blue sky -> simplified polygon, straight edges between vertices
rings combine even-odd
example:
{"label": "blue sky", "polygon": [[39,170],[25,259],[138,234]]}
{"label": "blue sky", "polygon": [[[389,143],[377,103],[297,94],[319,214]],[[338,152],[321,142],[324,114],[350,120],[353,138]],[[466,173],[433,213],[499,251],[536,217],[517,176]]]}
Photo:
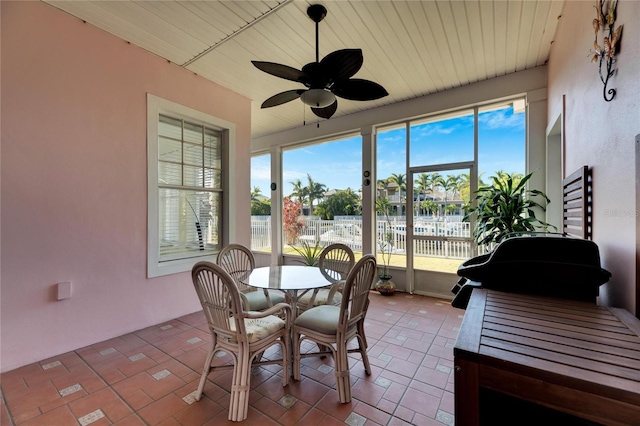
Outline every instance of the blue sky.
{"label": "blue sky", "polygon": [[[292,190],[291,182],[299,179],[306,185],[308,173],[317,182],[324,183],[328,189],[345,189],[349,187],[355,191],[361,187],[361,141],[360,136],[314,145],[283,152],[283,194],[288,195]],[[479,170],[485,183],[497,170],[525,173],[525,113],[514,114],[511,107],[479,113]],[[473,114],[466,115],[438,121],[411,125],[411,166],[429,165],[473,160]],[[378,132],[378,179],[388,178],[392,173],[398,174],[406,172],[405,127]],[[258,186],[264,195],[268,195],[270,183],[269,155],[252,158],[251,187]],[[462,172],[457,169],[454,174]]]}

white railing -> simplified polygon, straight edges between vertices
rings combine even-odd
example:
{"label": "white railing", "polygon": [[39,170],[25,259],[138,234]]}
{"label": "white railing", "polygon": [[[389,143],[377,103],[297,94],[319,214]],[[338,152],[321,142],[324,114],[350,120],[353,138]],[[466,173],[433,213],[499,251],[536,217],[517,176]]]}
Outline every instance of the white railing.
{"label": "white railing", "polygon": [[[459,259],[467,259],[472,257],[472,242],[469,223],[431,220],[417,218],[414,224],[414,235],[418,237],[414,241],[414,255],[419,256],[424,256]],[[362,218],[339,218],[335,220],[322,220],[316,217],[301,217],[300,221],[304,224],[298,239],[298,243],[306,242],[310,244],[318,243],[324,246],[333,243],[341,243],[345,244],[354,250],[362,250]],[[388,237],[392,252],[398,254],[406,253],[406,221],[404,217],[399,218],[393,217],[388,219],[384,218],[378,218],[377,225],[377,241],[381,242],[386,241]],[[251,222],[251,246],[253,250],[269,248],[271,241],[271,232],[269,216],[253,216]],[[378,242],[380,252],[383,244]],[[462,241],[458,238],[467,239]]]}
{"label": "white railing", "polygon": [[271,247],[271,223],[270,216],[251,216],[251,248],[254,250],[259,250]]}

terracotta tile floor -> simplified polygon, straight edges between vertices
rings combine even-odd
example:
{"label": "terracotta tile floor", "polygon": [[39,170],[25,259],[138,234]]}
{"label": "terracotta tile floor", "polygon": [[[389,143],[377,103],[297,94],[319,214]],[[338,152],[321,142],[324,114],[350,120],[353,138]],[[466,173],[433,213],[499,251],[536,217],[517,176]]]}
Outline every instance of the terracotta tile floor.
{"label": "terracotta tile floor", "polygon": [[[211,373],[203,399],[195,403],[191,397],[196,388],[210,340],[203,314],[198,312],[177,319],[42,361],[2,374],[0,383],[2,391],[0,425],[162,425],[221,425],[227,423],[231,371]],[[390,297],[371,292],[366,327],[372,374],[367,376],[357,353],[351,359],[352,403],[338,404],[332,359],[307,358],[303,360],[302,381],[292,380],[286,388],[281,385],[280,367],[274,365],[253,368],[247,425],[407,425],[454,425],[453,347],[464,311],[450,307],[449,302],[428,297],[398,293]],[[276,348],[265,356],[277,355]]]}

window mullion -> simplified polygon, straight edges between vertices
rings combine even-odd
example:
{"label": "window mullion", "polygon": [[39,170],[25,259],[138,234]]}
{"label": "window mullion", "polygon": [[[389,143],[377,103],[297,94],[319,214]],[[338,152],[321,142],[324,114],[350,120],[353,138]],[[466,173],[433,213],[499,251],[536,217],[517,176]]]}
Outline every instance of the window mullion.
{"label": "window mullion", "polygon": [[184,135],[184,124],[185,124],[184,120],[181,120],[181,148],[182,146],[181,153],[181,185],[184,186],[184,164],[185,166],[184,159],[184,152],[185,148]]}
{"label": "window mullion", "polygon": [[201,141],[202,142],[201,147],[201,171],[202,187],[205,188],[205,148],[204,150],[205,144],[205,128],[206,127],[202,126]]}

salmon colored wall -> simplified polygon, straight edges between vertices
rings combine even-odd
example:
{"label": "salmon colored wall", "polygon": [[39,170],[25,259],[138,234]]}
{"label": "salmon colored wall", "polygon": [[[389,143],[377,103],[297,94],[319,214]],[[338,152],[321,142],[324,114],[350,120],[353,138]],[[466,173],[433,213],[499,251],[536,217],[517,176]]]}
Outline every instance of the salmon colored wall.
{"label": "salmon colored wall", "polygon": [[[1,1],[1,110],[2,114],[1,203],[1,367],[2,372],[186,314],[200,309],[188,272],[152,279],[146,279],[147,239],[147,191],[146,92],[237,124],[236,186],[247,191],[232,208],[237,221],[236,238],[248,241],[247,226],[239,226],[249,222],[250,156],[250,100],[217,85],[43,3]],[[72,298],[57,302],[54,284],[65,281],[72,281]]]}
{"label": "salmon colored wall", "polygon": [[621,50],[618,55],[617,72],[607,87],[617,88],[617,95],[610,103],[603,99],[603,86],[598,75],[598,65],[590,62],[589,52],[593,49],[594,35],[592,21],[595,17],[594,1],[565,1],[548,64],[548,122],[554,123],[563,110],[562,99],[565,95],[564,129],[566,156],[566,174],[570,173],[587,164],[593,170],[593,240],[599,245],[603,266],[613,274],[610,282],[600,288],[600,304],[622,307],[633,313],[637,308],[635,304],[635,240],[638,231],[635,226],[638,202],[635,198],[634,138],[640,131],[640,2],[633,0],[622,0],[618,3],[616,24],[624,24]]}

